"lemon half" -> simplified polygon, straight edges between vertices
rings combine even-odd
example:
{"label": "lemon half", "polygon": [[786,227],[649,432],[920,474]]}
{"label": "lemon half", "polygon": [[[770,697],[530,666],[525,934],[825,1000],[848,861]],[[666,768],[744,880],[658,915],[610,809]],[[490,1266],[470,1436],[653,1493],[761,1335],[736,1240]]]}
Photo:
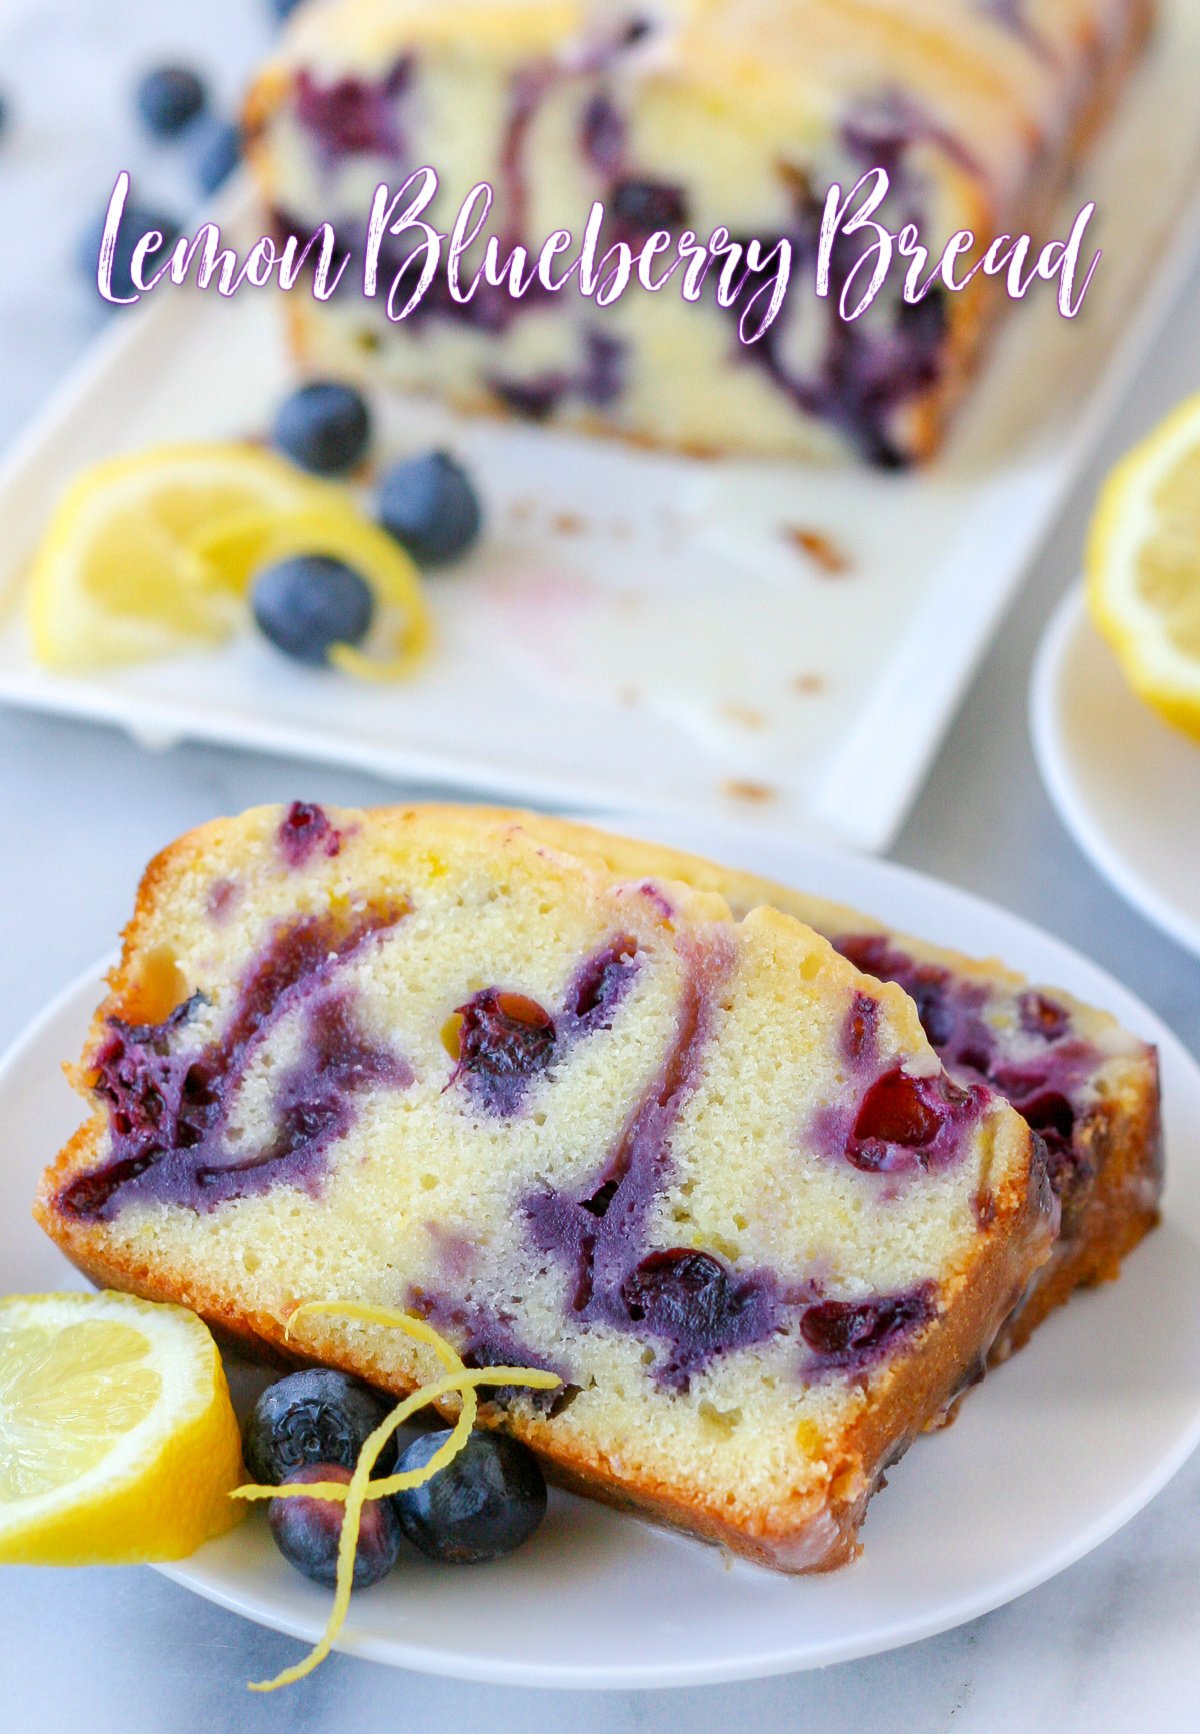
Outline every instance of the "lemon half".
{"label": "lemon half", "polygon": [[30,578],[29,617],[35,656],[49,669],[70,672],[158,657],[220,643],[243,618],[239,602],[196,545],[215,525],[250,514],[286,513],[327,499],[329,487],[304,475],[278,456],[251,445],[214,443],[164,446],[98,464],[79,476],[60,501],[35,560]]}
{"label": "lemon half", "polygon": [[204,1323],[186,1309],[106,1292],[13,1296],[0,1301],[0,1563],[69,1565],[151,1562],[183,1558],[239,1521],[244,1508],[228,1496],[243,1477],[239,1430],[216,1345]]}
{"label": "lemon half", "polygon": [[1185,402],[1115,469],[1101,492],[1089,535],[1086,561],[1088,605],[1093,619],[1111,645],[1133,689],[1166,720],[1200,740],[1200,396]]}

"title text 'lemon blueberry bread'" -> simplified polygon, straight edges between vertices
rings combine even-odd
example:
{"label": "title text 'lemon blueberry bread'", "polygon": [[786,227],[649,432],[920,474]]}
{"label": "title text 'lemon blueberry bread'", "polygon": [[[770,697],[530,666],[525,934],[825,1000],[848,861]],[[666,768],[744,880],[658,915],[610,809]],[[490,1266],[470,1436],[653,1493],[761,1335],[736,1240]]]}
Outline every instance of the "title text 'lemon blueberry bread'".
{"label": "title text 'lemon blueberry bread'", "polygon": [[[960,229],[977,236],[977,259],[995,239],[1035,231],[1135,56],[1152,12],[1152,0],[655,0],[597,4],[584,0],[319,0],[301,9],[278,57],[262,74],[248,105],[251,156],[264,200],[281,234],[306,236],[329,220],[350,260],[344,291],[326,304],[294,293],[287,308],[302,357],[315,368],[449,394],[455,401],[696,450],[856,456],[890,466],[931,453],[1004,297],[997,278],[978,274],[966,290],[903,302],[900,272],[862,318],[844,321],[836,305],[871,236],[841,234],[829,259],[831,295],[817,299],[814,268],[825,194],[835,181],[847,193],[868,169],[885,168],[891,191],[879,214],[893,232],[914,223],[933,260]],[[767,275],[753,274],[724,308],[714,292],[726,256],[715,261],[698,305],[682,300],[678,276],[656,293],[635,287],[606,307],[536,280],[518,299],[485,281],[465,306],[452,295],[443,272],[407,319],[390,324],[383,299],[415,236],[384,237],[379,297],[362,298],[363,239],[375,189],[428,164],[441,182],[428,218],[447,235],[468,192],[486,182],[495,196],[485,230],[467,256],[464,284],[475,275],[488,234],[536,253],[557,229],[580,241],[594,201],[607,212],[600,250],[624,240],[636,254],[652,234],[692,232],[703,247],[718,227],[739,242],[790,243],[794,271],[782,312],[757,343],[741,344],[737,329]],[[649,271],[661,278],[669,251]]]}
{"label": "title text 'lemon blueberry bread'", "polygon": [[[902,933],[845,906],[684,854],[596,831],[590,841],[616,872],[652,871],[722,894],[736,915],[767,903],[810,925],[868,974],[898,983],[912,997],[929,1040],[950,1072],[961,1084],[985,1083],[1012,1103],[1047,1145],[1050,1182],[1061,1207],[1060,1231],[1052,1259],[1042,1268],[993,1347],[996,1358],[1023,1344],[1037,1325],[1078,1287],[1117,1277],[1122,1259],[1156,1223],[1164,1173],[1156,1049],[1120,1027],[1111,1016],[1056,988],[1039,987],[994,960],[977,960]],[[556,839],[559,821],[537,817],[528,822],[549,839]]]}
{"label": "title text 'lemon blueberry bread'", "polygon": [[790,1570],[826,1568],[852,1556],[864,1507],[886,1464],[954,1404],[1052,1247],[1057,1216],[1040,1139],[986,1086],[948,1078],[901,989],[869,979],[795,918],[764,907],[735,920],[723,897],[658,875],[615,873],[583,830],[542,837],[518,816],[449,808],[344,812],[299,805],[211,823],[173,845],[149,867],[120,959],[76,1074],[92,1115],[44,1178],[36,1214],[69,1257],[100,1282],[191,1306],[216,1325],[267,1346],[289,1347],[402,1392],[427,1372],[423,1347],[364,1323],[309,1319],[285,1346],[285,1320],[305,1301],[404,1306],[430,1319],[471,1362],[544,1366],[563,1381],[549,1397],[511,1391],[483,1413],[533,1446],[559,1480]]}

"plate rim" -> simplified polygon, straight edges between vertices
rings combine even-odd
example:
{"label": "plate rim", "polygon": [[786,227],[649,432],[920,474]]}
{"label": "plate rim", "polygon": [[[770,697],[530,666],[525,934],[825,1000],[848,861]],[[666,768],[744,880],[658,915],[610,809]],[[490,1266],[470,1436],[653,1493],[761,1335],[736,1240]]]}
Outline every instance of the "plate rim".
{"label": "plate rim", "polygon": [[[728,1683],[786,1675],[884,1653],[932,1638],[1003,1606],[1053,1578],[1104,1543],[1150,1503],[1200,1446],[1200,1391],[1190,1422],[1161,1456],[1122,1497],[1052,1551],[917,1620],[896,1617],[870,1634],[822,1644],[818,1655],[775,1650],[741,1657],[581,1667],[578,1663],[512,1661],[452,1652],[352,1628],[344,1630],[335,1648],[344,1653],[433,1676],[509,1686],[570,1690],[637,1690]],[[1073,947],[999,904],[920,870],[803,839],[785,840],[772,832],[668,814],[646,827],[652,837],[677,828],[731,833],[732,859],[740,846],[782,848],[799,857],[819,857],[830,873],[844,868],[876,880],[948,899],[962,920],[982,914],[1022,940],[1048,950],[1052,962],[1076,967],[1102,990],[1111,989],[1123,1019],[1136,1006],[1138,1032],[1157,1043],[1167,1076],[1187,1075],[1200,1098],[1200,1065],[1166,1022],[1118,980]],[[197,1574],[189,1560],[154,1566],[162,1576],[259,1625],[303,1641],[315,1641],[322,1622],[267,1609],[262,1602]],[[56,1021],[93,998],[115,956],[110,950],[61,989],[0,1055],[0,1098],[28,1055]],[[643,825],[649,816],[639,811],[617,816],[616,822]],[[1164,1195],[1164,1222],[1171,1218],[1171,1187]]]}
{"label": "plate rim", "polygon": [[1081,633],[1092,629],[1087,610],[1085,584],[1079,580],[1060,599],[1041,634],[1028,687],[1028,719],[1034,755],[1042,781],[1059,818],[1083,854],[1123,900],[1141,916],[1194,956],[1200,957],[1200,921],[1188,917],[1141,872],[1130,865],[1108,832],[1098,823],[1071,770],[1068,739],[1062,716],[1062,686],[1070,654]]}

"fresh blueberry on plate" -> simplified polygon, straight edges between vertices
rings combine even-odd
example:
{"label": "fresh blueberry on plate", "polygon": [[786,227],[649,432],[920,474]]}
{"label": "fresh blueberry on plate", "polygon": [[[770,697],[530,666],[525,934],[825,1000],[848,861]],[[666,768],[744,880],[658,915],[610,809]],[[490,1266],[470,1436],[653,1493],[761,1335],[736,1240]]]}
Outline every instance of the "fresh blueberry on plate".
{"label": "fresh blueberry on plate", "polygon": [[463,468],[445,451],[437,451],[393,465],[384,474],[379,484],[377,513],[381,523],[419,565],[434,566],[447,563],[463,555],[477,539],[482,526],[482,511],[477,492]]}
{"label": "fresh blueberry on plate", "polygon": [[[317,1368],[294,1373],[272,1384],[260,1396],[243,1429],[243,1455],[252,1480],[263,1485],[277,1485],[311,1464],[334,1465],[352,1471],[366,1439],[389,1413],[387,1403],[364,1383],[334,1369]],[[389,1473],[394,1451],[389,1444],[381,1458],[381,1472]]]}
{"label": "fresh blueberry on plate", "polygon": [[[153,230],[163,234],[162,244],[150,252],[143,275],[149,275],[164,262],[166,254],[179,238],[181,230],[176,220],[163,212],[130,202],[126,205],[118,231],[111,276],[112,291],[117,297],[127,298],[139,292],[132,278],[133,255],[142,236]],[[78,256],[81,272],[95,284],[106,213],[97,217],[81,237]]]}
{"label": "fresh blueberry on plate", "polygon": [[360,574],[341,560],[323,554],[299,554],[264,567],[254,580],[251,599],[255,621],[263,634],[286,656],[311,666],[326,666],[333,645],[359,645],[369,630],[374,612],[374,593]]}
{"label": "fresh blueberry on plate", "polygon": [[242,150],[242,138],[240,128],[232,122],[214,120],[205,127],[195,158],[194,169],[196,181],[203,194],[214,194],[230,177],[239,164]]}
{"label": "fresh blueberry on plate", "polygon": [[[530,1538],[541,1522],[547,1507],[547,1485],[536,1459],[528,1448],[505,1434],[476,1428],[459,1455],[425,1484],[396,1493],[392,1500],[407,1538],[421,1551],[437,1561],[462,1564],[490,1561],[512,1552]],[[450,1435],[447,1429],[420,1435],[401,1455],[396,1469],[406,1471],[423,1467]]]}
{"label": "fresh blueberry on plate", "polygon": [[[268,1505],[268,1519],[275,1542],[289,1563],[314,1582],[331,1588],[336,1582],[337,1562],[345,1504],[339,1501],[319,1498],[293,1497],[272,1499]],[[362,1509],[352,1583],[356,1590],[378,1582],[390,1572],[397,1561],[402,1539],[401,1525],[389,1499],[368,1499]],[[302,1484],[321,1481],[349,1483],[352,1471],[339,1464],[313,1463],[298,1469],[286,1478],[287,1484]]]}
{"label": "fresh blueberry on plate", "polygon": [[155,137],[168,138],[179,134],[206,106],[207,92],[202,79],[190,68],[168,64],[145,73],[136,88],[135,99],[138,113],[147,130]]}
{"label": "fresh blueberry on plate", "polygon": [[274,443],[279,450],[298,466],[317,474],[333,476],[350,472],[365,458],[370,438],[371,426],[369,410],[362,396],[350,386],[336,381],[312,381],[291,394],[278,409],[274,430]]}

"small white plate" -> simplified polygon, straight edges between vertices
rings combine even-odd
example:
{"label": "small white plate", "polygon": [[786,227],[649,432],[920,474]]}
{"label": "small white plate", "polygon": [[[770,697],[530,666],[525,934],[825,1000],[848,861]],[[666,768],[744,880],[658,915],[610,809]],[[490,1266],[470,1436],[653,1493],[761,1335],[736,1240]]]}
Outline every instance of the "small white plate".
{"label": "small white plate", "polygon": [[[1200,1070],[1158,1019],[1112,979],[1055,940],[979,900],[902,869],[715,825],[641,821],[642,831],[872,909],[896,924],[979,954],[1000,953],[1018,967],[1105,1006],[1161,1048],[1171,1178],[1163,1226],[1128,1261],[1121,1282],[1077,1297],[1041,1329],[1034,1343],[972,1394],[953,1428],[917,1442],[870,1509],[862,1560],[838,1573],[810,1579],[779,1576],[581,1500],[555,1495],[547,1522],[529,1547],[505,1562],[466,1571],[409,1561],[381,1585],[355,1596],[340,1648],[407,1668],[505,1684],[605,1688],[682,1685],[750,1678],[841,1661],[912,1642],[978,1616],[1039,1584],[1102,1542],[1152,1498],[1200,1441]],[[0,1265],[11,1288],[39,1290],[79,1281],[28,1217],[38,1171],[75,1126],[79,1112],[58,1067],[77,1052],[102,985],[94,969],[49,1008],[0,1066],[0,1115],[7,1158],[0,1167]],[[324,1625],[329,1598],[286,1566],[257,1516],[168,1573],[179,1582],[264,1624],[312,1641]]]}
{"label": "small white plate", "polygon": [[1200,746],[1161,720],[1131,691],[1112,652],[1090,621],[1081,587],[1068,594],[1049,623],[1036,660],[1031,688],[1031,726],[1036,757],[1045,785],[1065,825],[1093,864],[1132,905],[1189,950],[1200,956]]}

